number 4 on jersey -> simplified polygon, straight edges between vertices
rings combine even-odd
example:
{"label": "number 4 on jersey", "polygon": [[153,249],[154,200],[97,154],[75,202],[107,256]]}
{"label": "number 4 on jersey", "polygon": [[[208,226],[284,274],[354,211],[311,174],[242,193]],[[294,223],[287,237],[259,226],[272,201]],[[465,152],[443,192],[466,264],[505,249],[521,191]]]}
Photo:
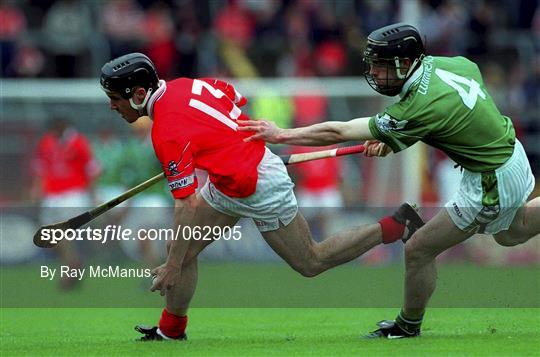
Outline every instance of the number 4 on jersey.
{"label": "number 4 on jersey", "polygon": [[[486,100],[486,94],[482,91],[478,82],[473,79],[469,79],[441,69],[437,68],[435,71],[436,75],[447,84],[456,90],[460,96],[463,102],[468,108],[472,110],[477,102],[477,98],[479,97]],[[461,85],[469,86],[469,91],[467,92]]]}

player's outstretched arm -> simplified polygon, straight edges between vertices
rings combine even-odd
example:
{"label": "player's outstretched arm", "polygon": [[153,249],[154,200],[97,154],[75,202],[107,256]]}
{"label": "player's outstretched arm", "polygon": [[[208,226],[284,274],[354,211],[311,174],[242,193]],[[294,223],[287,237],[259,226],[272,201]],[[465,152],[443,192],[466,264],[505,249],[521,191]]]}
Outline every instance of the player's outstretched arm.
{"label": "player's outstretched arm", "polygon": [[351,120],[346,122],[332,121],[324,122],[305,127],[288,129],[279,128],[272,122],[265,120],[238,120],[238,131],[251,131],[255,134],[243,140],[247,141],[258,140],[263,140],[269,143],[310,146],[325,146],[350,141],[360,141],[374,139],[369,129],[369,117],[364,117]]}
{"label": "player's outstretched arm", "polygon": [[[155,277],[153,280],[153,284],[150,290],[153,291],[159,290],[162,297],[169,290],[180,280],[182,265],[191,241],[183,238],[185,237],[175,237],[178,239],[172,239],[166,262],[166,263],[154,269],[152,273]],[[196,209],[196,196],[193,194],[183,199],[175,199],[174,223],[174,227],[182,227],[191,225]]]}

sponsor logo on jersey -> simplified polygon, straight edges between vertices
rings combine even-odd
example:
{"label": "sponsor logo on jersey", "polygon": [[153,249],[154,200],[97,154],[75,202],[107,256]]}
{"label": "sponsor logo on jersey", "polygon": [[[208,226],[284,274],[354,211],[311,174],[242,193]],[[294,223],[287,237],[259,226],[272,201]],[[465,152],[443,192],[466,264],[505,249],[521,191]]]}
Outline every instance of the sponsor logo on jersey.
{"label": "sponsor logo on jersey", "polygon": [[400,130],[404,128],[408,122],[407,120],[401,120],[399,121],[385,113],[383,116],[381,116],[377,114],[376,118],[376,122],[377,126],[381,132],[386,133],[393,131]]}
{"label": "sponsor logo on jersey", "polygon": [[167,168],[169,172],[168,171],[168,176],[175,176],[179,174],[177,163],[173,160],[171,160],[170,162],[169,160],[168,166]]}
{"label": "sponsor logo on jersey", "polygon": [[177,179],[168,183],[169,188],[171,191],[174,190],[184,188],[193,185],[195,176],[193,175],[195,174],[191,174],[191,175]]}
{"label": "sponsor logo on jersey", "polygon": [[419,94],[426,95],[428,92],[430,79],[432,74],[433,66],[433,57],[431,56],[427,56],[423,61],[423,73],[418,90]]}
{"label": "sponsor logo on jersey", "polygon": [[183,175],[186,171],[193,163],[192,157],[185,154],[190,145],[189,141],[184,147],[180,156],[179,160],[171,160],[167,162],[162,162],[162,167],[165,173],[168,178],[173,178],[176,176]]}

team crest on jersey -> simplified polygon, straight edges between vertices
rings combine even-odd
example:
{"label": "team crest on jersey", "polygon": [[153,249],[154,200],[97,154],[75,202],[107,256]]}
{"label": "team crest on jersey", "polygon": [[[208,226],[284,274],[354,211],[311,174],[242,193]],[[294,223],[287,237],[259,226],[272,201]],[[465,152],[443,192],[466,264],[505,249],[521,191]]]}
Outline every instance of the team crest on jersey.
{"label": "team crest on jersey", "polygon": [[168,171],[169,171],[167,176],[175,176],[179,174],[177,163],[173,160],[170,160],[168,164]]}
{"label": "team crest on jersey", "polygon": [[377,114],[376,117],[376,122],[377,126],[381,132],[387,133],[391,131],[394,131],[403,129],[406,125],[408,121],[406,120],[401,120],[399,121],[385,113],[383,116],[381,116]]}

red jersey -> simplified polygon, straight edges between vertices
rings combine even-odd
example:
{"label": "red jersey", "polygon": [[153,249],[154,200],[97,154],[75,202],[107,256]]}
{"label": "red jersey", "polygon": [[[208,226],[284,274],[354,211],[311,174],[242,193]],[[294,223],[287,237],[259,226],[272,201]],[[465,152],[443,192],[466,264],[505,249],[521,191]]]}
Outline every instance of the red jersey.
{"label": "red jersey", "polygon": [[237,119],[245,120],[250,119],[238,108],[248,102],[230,84],[212,79],[198,79],[180,78],[169,82],[160,81],[160,86],[150,100],[148,106],[148,112],[153,120],[152,139],[155,152],[167,177],[170,190],[176,199],[184,198],[194,193],[197,186],[197,179],[195,175],[195,168],[207,171],[209,180],[223,193],[231,197],[247,197],[255,192],[258,177],[257,168],[264,154],[265,146],[263,141],[244,142],[243,139],[252,134],[237,131]]}
{"label": "red jersey", "polygon": [[45,195],[50,194],[57,194],[72,190],[87,190],[91,183],[93,176],[97,173],[98,169],[97,165],[93,159],[90,145],[88,141],[84,136],[72,129],[66,129],[62,138],[49,133],[44,135],[38,144],[34,166],[34,171],[42,180],[42,191]]}

